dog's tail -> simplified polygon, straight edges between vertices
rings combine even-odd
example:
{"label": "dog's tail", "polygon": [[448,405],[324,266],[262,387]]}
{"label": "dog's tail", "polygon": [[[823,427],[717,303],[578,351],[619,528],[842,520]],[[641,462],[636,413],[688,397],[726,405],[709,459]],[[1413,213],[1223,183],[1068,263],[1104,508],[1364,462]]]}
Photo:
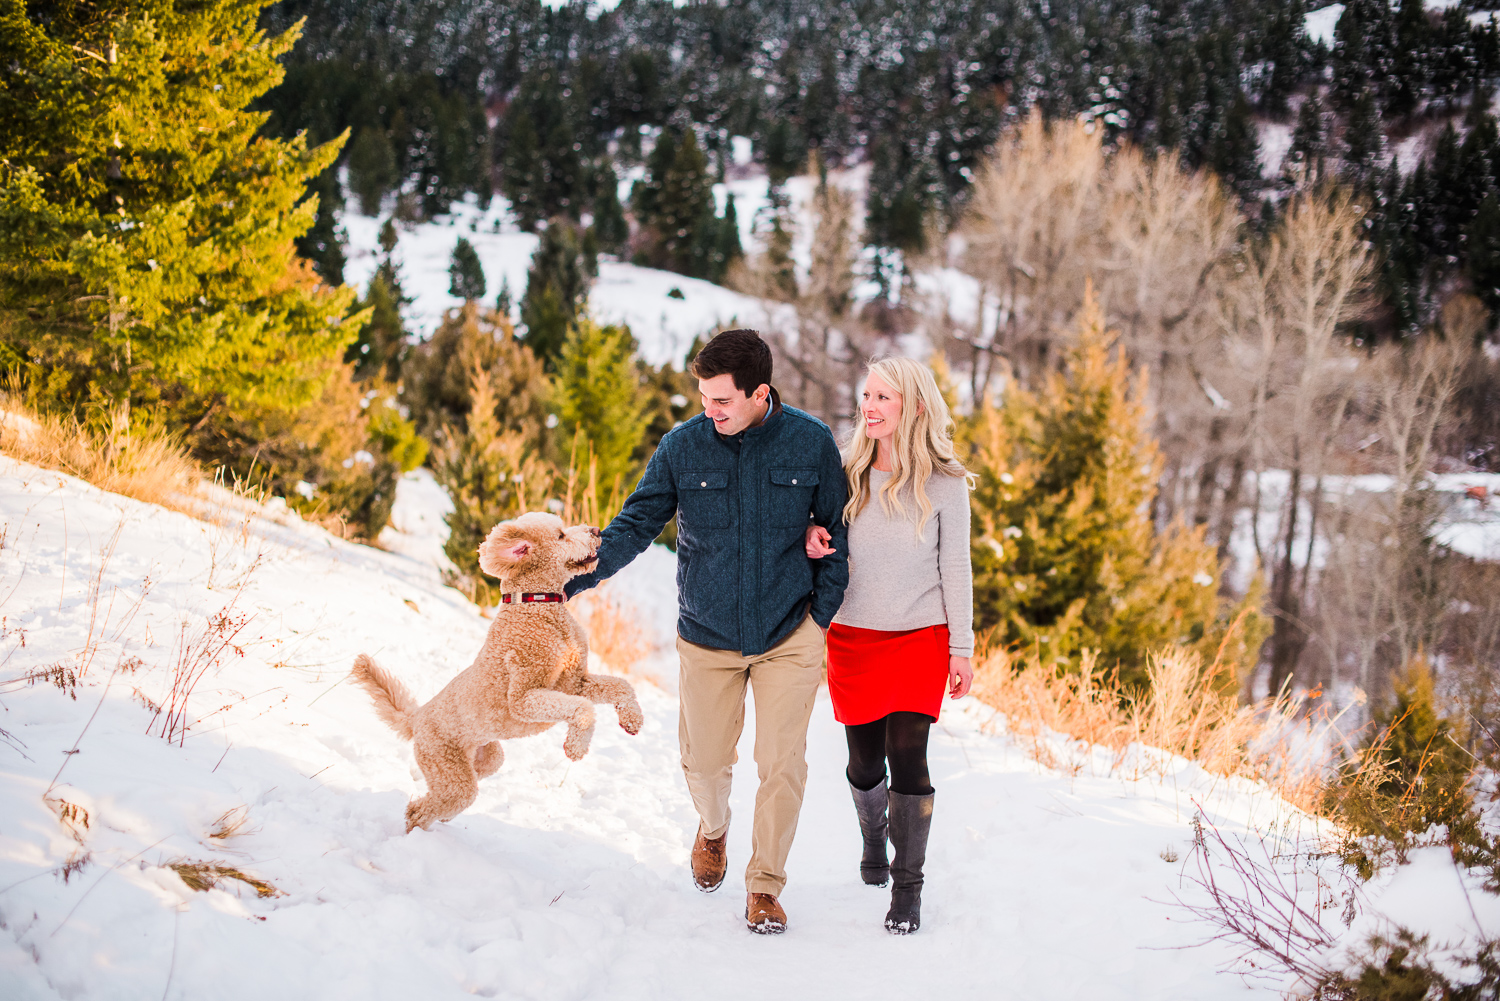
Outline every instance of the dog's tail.
{"label": "dog's tail", "polygon": [[418,707],[418,703],[402,683],[377,665],[368,655],[362,654],[356,658],[350,677],[367,691],[374,702],[377,715],[403,738],[407,740],[414,739],[410,715]]}

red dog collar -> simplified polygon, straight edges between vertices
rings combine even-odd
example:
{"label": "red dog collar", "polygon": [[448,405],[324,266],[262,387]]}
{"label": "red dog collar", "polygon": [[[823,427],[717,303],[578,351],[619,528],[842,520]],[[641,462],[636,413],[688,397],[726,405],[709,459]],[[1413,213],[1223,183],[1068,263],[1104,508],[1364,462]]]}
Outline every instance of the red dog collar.
{"label": "red dog collar", "polygon": [[502,604],[521,603],[556,603],[566,602],[566,595],[553,592],[548,593],[530,592],[509,592],[501,594]]}

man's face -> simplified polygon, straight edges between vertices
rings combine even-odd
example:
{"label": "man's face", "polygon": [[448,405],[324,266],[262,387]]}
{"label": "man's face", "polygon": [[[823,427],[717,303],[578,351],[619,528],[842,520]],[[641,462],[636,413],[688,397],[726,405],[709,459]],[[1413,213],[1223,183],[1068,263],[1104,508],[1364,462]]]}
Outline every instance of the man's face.
{"label": "man's face", "polygon": [[770,387],[762,383],[749,397],[734,385],[732,373],[724,373],[707,379],[699,379],[699,386],[704,413],[715,423],[716,430],[722,435],[734,435],[758,423],[765,413]]}

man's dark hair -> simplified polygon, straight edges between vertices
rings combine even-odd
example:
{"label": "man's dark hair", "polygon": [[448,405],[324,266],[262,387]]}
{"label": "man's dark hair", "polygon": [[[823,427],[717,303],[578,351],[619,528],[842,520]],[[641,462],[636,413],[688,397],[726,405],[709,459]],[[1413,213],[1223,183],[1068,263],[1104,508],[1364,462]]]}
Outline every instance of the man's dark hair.
{"label": "man's dark hair", "polygon": [[748,397],[762,384],[770,385],[773,363],[770,348],[754,329],[734,329],[720,332],[701,349],[691,362],[690,373],[699,379],[708,379],[726,373],[732,374],[734,386]]}

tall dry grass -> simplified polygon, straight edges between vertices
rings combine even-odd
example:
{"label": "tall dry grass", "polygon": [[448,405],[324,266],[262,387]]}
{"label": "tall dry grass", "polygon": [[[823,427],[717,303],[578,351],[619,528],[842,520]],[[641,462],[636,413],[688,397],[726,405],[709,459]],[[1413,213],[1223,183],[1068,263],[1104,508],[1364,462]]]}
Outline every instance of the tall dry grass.
{"label": "tall dry grass", "polygon": [[613,670],[627,674],[650,650],[650,644],[638,621],[638,613],[634,607],[617,595],[607,585],[581,595],[576,600],[578,614],[587,632],[590,651],[595,653]]}
{"label": "tall dry grass", "polygon": [[71,415],[54,415],[37,411],[12,398],[0,396],[0,451],[31,464],[68,473],[109,492],[122,494],[142,501],[192,513],[191,495],[202,474],[175,436],[161,426],[131,422],[128,410],[122,406],[101,412],[94,421],[82,421]]}
{"label": "tall dry grass", "polygon": [[[1143,692],[1124,688],[1114,673],[1101,670],[1093,654],[1087,652],[1077,673],[1060,672],[1037,657],[997,650],[982,658],[975,669],[974,696],[1004,714],[1004,725],[1033,759],[1046,767],[1078,773],[1100,747],[1112,752],[1111,772],[1128,767],[1136,774],[1172,769],[1171,756],[1191,760],[1211,774],[1261,780],[1290,804],[1311,813],[1324,813],[1325,791],[1334,770],[1334,756],[1345,740],[1336,728],[1340,716],[1321,708],[1308,713],[1308,694],[1282,694],[1247,707],[1222,686],[1223,673],[1217,662],[1206,664],[1196,652],[1172,645],[1148,656],[1149,685]],[[1150,748],[1166,754],[1131,754],[1132,750]]]}

